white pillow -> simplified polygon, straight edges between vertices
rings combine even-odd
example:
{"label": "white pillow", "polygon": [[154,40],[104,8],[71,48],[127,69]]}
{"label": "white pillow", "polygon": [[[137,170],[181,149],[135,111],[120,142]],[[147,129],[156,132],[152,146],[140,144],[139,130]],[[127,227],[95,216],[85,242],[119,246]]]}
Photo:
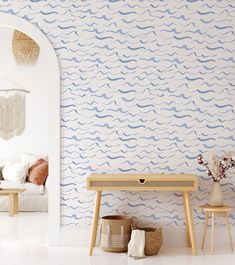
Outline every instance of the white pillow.
{"label": "white pillow", "polygon": [[27,164],[20,162],[14,162],[8,161],[4,167],[2,171],[2,173],[4,180],[6,180],[14,182],[18,184],[24,183],[26,179],[28,168],[28,164]]}
{"label": "white pillow", "polygon": [[21,162],[25,164],[28,164],[28,168],[30,168],[36,161],[40,159],[40,156],[30,153],[22,153],[21,156]]}

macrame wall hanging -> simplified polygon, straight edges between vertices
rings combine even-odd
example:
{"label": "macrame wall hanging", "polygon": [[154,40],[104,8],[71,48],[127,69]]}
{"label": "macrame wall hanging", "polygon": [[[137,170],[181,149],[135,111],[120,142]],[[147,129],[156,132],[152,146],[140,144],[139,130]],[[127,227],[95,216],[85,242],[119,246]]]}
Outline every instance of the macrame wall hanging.
{"label": "macrame wall hanging", "polygon": [[[6,140],[8,140],[14,136],[22,134],[25,128],[25,94],[30,92],[29,91],[24,89],[18,88],[10,88],[4,89],[0,88],[0,137]],[[9,79],[5,79],[4,78],[4,83],[7,80],[9,85],[10,83]],[[2,83],[2,80],[0,80],[0,83]],[[10,84],[13,84],[12,80]]]}
{"label": "macrame wall hanging", "polygon": [[17,64],[22,65],[30,65],[34,64],[38,61],[40,50],[40,48],[34,40],[27,35],[20,31],[16,30],[15,30],[13,35],[12,46],[12,51]]}

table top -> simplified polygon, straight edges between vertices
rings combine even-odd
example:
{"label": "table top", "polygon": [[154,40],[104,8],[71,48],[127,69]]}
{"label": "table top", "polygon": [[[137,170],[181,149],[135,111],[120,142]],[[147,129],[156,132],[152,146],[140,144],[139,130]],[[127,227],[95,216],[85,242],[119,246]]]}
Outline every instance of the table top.
{"label": "table top", "polygon": [[206,211],[215,212],[223,212],[230,211],[233,207],[228,205],[216,206],[212,206],[208,204],[206,204],[199,207]]}
{"label": "table top", "polygon": [[94,180],[95,181],[131,181],[135,180],[144,179],[148,181],[168,180],[171,181],[197,181],[197,176],[196,176],[192,174],[145,174],[147,173],[140,174],[142,173],[134,174],[122,174],[116,173],[118,174],[112,173],[114,174],[92,174],[88,177],[87,178],[88,181]]}
{"label": "table top", "polygon": [[102,191],[103,190],[128,190],[137,191],[150,190],[181,191],[193,191],[197,190],[198,182],[197,176],[190,174],[127,174],[121,174],[94,174],[90,175],[87,179],[87,189],[90,190]]}
{"label": "table top", "polygon": [[25,189],[4,189],[6,188],[2,189],[4,188],[0,189],[0,195],[3,194],[8,194],[21,193],[27,190]]}

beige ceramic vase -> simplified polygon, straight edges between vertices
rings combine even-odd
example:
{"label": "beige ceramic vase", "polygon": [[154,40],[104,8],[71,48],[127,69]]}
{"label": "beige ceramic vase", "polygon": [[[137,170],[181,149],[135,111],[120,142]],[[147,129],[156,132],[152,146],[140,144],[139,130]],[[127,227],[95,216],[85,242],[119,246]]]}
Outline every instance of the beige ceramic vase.
{"label": "beige ceramic vase", "polygon": [[222,206],[223,204],[223,194],[221,189],[220,182],[213,182],[213,184],[209,200],[209,205],[214,206]]}

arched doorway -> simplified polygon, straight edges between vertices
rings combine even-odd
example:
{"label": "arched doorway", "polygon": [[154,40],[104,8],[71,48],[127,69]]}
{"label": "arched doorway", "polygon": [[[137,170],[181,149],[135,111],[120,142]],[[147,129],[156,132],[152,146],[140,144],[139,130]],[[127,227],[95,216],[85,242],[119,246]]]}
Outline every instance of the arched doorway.
{"label": "arched doorway", "polygon": [[13,15],[1,13],[0,18],[0,27],[5,27],[20,31],[28,35],[40,46],[41,50],[46,56],[46,62],[45,66],[48,70],[48,74],[44,75],[48,89],[48,94],[50,105],[48,112],[50,122],[49,135],[49,149],[48,154],[49,162],[48,195],[48,205],[49,213],[48,217],[49,223],[48,233],[49,245],[59,245],[60,221],[60,75],[58,59],[50,42],[42,32],[36,27],[23,19]]}

